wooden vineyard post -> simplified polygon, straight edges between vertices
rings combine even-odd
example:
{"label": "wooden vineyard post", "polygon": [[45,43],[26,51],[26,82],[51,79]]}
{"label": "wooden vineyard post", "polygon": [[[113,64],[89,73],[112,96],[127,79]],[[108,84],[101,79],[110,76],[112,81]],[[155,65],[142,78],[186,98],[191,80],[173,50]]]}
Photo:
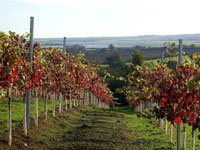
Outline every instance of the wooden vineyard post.
{"label": "wooden vineyard post", "polygon": [[94,95],[94,104],[96,107],[96,95]]}
{"label": "wooden vineyard post", "polygon": [[183,150],[186,149],[186,132],[185,128],[186,128],[184,124],[183,126],[183,134],[182,138],[183,136],[182,141],[182,148]]}
{"label": "wooden vineyard post", "polygon": [[192,131],[192,141],[191,150],[195,150],[195,135],[194,137],[195,131]]}
{"label": "wooden vineyard post", "polygon": [[170,137],[169,135],[170,139],[170,142],[173,143],[173,126],[170,122]]}
{"label": "wooden vineyard post", "polygon": [[[152,105],[152,98],[150,101],[150,108],[152,111],[153,106]],[[151,113],[152,115],[152,112]]]}
{"label": "wooden vineyard post", "polygon": [[[161,118],[159,118],[159,126],[162,130],[163,128],[163,119]],[[164,59],[164,52],[162,52],[161,59],[161,64],[163,67]]]}
{"label": "wooden vineyard post", "polygon": [[61,114],[62,113],[61,106],[62,108],[61,103],[62,103],[61,100],[62,102],[61,97],[61,93],[59,93],[59,113]]}
{"label": "wooden vineyard post", "polygon": [[89,92],[88,95],[88,103],[89,101],[88,105],[91,105],[91,92]]}
{"label": "wooden vineyard post", "polygon": [[78,106],[77,99],[76,97],[74,100],[75,107],[77,107]]}
{"label": "wooden vineyard post", "polygon": [[163,128],[163,119],[161,118],[159,118],[159,126],[162,130]]}
{"label": "wooden vineyard post", "polygon": [[66,52],[66,37],[64,37],[63,42],[63,51]]}
{"label": "wooden vineyard post", "polygon": [[59,113],[61,114],[63,111],[63,96],[60,92],[59,97]]}
{"label": "wooden vineyard post", "polygon": [[93,100],[92,96],[93,96],[91,91],[90,93],[90,105],[93,105]]}
{"label": "wooden vineyard post", "polygon": [[95,107],[97,104],[97,100],[95,94],[94,96],[94,103]]}
{"label": "wooden vineyard post", "polygon": [[84,98],[84,104],[87,105],[89,104],[88,93],[88,91],[84,90],[84,96],[83,94]]}
{"label": "wooden vineyard post", "polygon": [[81,98],[81,105],[85,105],[86,103],[85,90],[81,90],[80,92]]}
{"label": "wooden vineyard post", "polygon": [[54,92],[52,100],[52,116],[55,117],[55,104],[56,94]]}
{"label": "wooden vineyard post", "polygon": [[181,145],[180,147],[181,143],[181,124],[177,123],[177,127],[176,131],[177,129],[176,142],[176,149],[179,150],[180,150]]}
{"label": "wooden vineyard post", "polygon": [[179,39],[179,59],[178,64],[181,65],[182,63],[182,55],[183,51],[182,53],[183,49],[183,40],[181,39]]}
{"label": "wooden vineyard post", "polygon": [[146,104],[146,102],[143,102],[143,106],[142,104],[143,108],[142,106],[142,112],[146,111],[145,110]]}
{"label": "wooden vineyard post", "polygon": [[93,105],[95,105],[95,95],[93,94],[92,93]]}
{"label": "wooden vineyard post", "polygon": [[90,105],[93,105],[92,96],[92,92],[90,92]]}
{"label": "wooden vineyard post", "polygon": [[76,99],[76,107],[79,107],[79,101],[80,100]]}
{"label": "wooden vineyard post", "polygon": [[73,101],[73,106],[76,107],[75,100],[76,99],[71,100]]}
{"label": "wooden vineyard post", "polygon": [[71,99],[69,94],[69,110],[71,107]]}
{"label": "wooden vineyard post", "polygon": [[167,117],[165,117],[165,132],[167,135],[168,131],[168,124]]}
{"label": "wooden vineyard post", "polygon": [[103,109],[104,107],[104,101],[101,106]]}
{"label": "wooden vineyard post", "polygon": [[92,94],[92,100],[94,106],[95,104],[95,96],[96,95]]}
{"label": "wooden vineyard post", "polygon": [[90,97],[91,95],[91,100],[90,98],[91,102],[91,105],[93,105],[93,93],[91,93]]}
{"label": "wooden vineyard post", "polygon": [[12,144],[12,119],[11,104],[11,97],[12,87],[11,87],[9,88],[8,89],[8,145],[11,146]]}
{"label": "wooden vineyard post", "polygon": [[15,96],[18,96],[18,90],[16,86],[15,92]]}
{"label": "wooden vineyard post", "polygon": [[69,103],[71,109],[72,107],[72,98],[70,93],[69,98]]}
{"label": "wooden vineyard post", "polygon": [[163,67],[164,61],[164,53],[166,52],[162,52],[161,59],[161,64]]}
{"label": "wooden vineyard post", "polygon": [[85,90],[81,92],[83,92],[83,95],[82,95],[84,99],[84,103],[82,104],[87,105],[88,105],[87,92]]}
{"label": "wooden vineyard post", "polygon": [[35,125],[38,126],[38,97],[37,88],[35,91]]}
{"label": "wooden vineyard post", "polygon": [[68,103],[67,105],[68,102],[66,97],[64,98],[65,100],[65,109],[67,112],[68,108]]}
{"label": "wooden vineyard post", "polygon": [[76,102],[76,106],[79,107],[80,105],[79,106],[80,102],[79,104],[80,101],[77,97]]}
{"label": "wooden vineyard post", "polygon": [[97,101],[97,105],[99,108],[99,98],[97,96],[96,101]]}
{"label": "wooden vineyard post", "polygon": [[104,107],[106,110],[106,104],[104,102]]}
{"label": "wooden vineyard post", "polygon": [[98,99],[99,104],[99,108],[101,108],[101,101],[102,100]]}
{"label": "wooden vineyard post", "polygon": [[78,106],[81,107],[81,104],[84,99],[83,97],[82,90],[79,90],[79,99],[77,99],[78,101]]}
{"label": "wooden vineyard post", "polygon": [[88,105],[88,101],[87,92],[88,91],[84,90],[82,92],[83,96],[82,94],[84,100],[83,101],[83,105]]}
{"label": "wooden vineyard post", "polygon": [[[177,143],[176,141],[177,146],[177,150],[180,150],[180,147],[181,143],[180,145],[181,141],[181,124],[177,123]],[[182,63],[182,58],[183,44],[183,40],[181,39],[179,39],[179,65],[183,64]]]}
{"label": "wooden vineyard post", "polygon": [[89,97],[90,99],[89,95],[90,96],[88,91],[86,91],[85,96],[86,96],[85,101],[86,99],[86,105],[89,105],[90,101]]}
{"label": "wooden vineyard post", "polygon": [[98,103],[98,97],[96,95],[96,106],[100,105]]}
{"label": "wooden vineyard post", "polygon": [[48,95],[47,90],[45,94],[44,108],[44,112],[45,120],[47,120],[47,103]]}
{"label": "wooden vineyard post", "polygon": [[98,101],[98,97],[96,95],[96,106],[99,106]]}
{"label": "wooden vineyard post", "polygon": [[80,96],[79,101],[79,106],[81,106],[83,101],[84,101],[83,90],[81,88],[79,92],[79,98]]}
{"label": "wooden vineyard post", "polygon": [[[32,65],[33,51],[33,40],[34,26],[34,17],[30,17],[30,42],[29,51],[30,65],[30,69],[32,72]],[[29,89],[28,91],[27,106],[27,110],[26,115],[27,119],[26,117],[27,123],[27,128],[31,127],[30,126],[30,110],[31,96],[31,89]]]}
{"label": "wooden vineyard post", "polygon": [[139,112],[143,112],[141,110],[141,102],[139,105]]}
{"label": "wooden vineyard post", "polygon": [[26,94],[24,91],[23,100],[23,109],[22,107],[23,113],[23,130],[25,135],[27,135],[27,124],[26,111]]}

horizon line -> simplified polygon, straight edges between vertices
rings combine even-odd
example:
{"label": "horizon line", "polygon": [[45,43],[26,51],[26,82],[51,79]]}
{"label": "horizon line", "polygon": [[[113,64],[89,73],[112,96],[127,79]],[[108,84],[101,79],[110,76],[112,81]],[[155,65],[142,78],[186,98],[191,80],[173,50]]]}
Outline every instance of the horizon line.
{"label": "horizon line", "polygon": [[134,37],[149,36],[174,36],[189,35],[196,35],[200,34],[200,33],[184,33],[180,34],[152,34],[138,35],[132,35],[124,36],[126,35],[118,36],[106,36],[108,35],[102,36],[76,36],[72,37],[74,36],[66,37],[68,36],[58,37],[35,37],[35,39],[42,39],[46,38],[44,39],[60,38],[65,38],[63,37],[70,38],[112,38],[127,37]]}

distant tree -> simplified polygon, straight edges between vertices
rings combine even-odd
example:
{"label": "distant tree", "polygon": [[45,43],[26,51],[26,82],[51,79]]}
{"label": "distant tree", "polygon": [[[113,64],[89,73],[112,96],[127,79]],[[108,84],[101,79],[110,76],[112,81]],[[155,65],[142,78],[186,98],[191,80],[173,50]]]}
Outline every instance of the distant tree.
{"label": "distant tree", "polygon": [[76,45],[67,46],[67,50],[70,54],[74,54],[83,53],[87,52],[86,47],[82,45],[78,44],[74,44]]}
{"label": "distant tree", "polygon": [[108,51],[108,48],[103,48],[99,51],[103,53],[104,53]]}
{"label": "distant tree", "polygon": [[171,60],[167,62],[167,67],[171,69],[175,69],[177,65],[177,61]]}
{"label": "distant tree", "polygon": [[76,44],[72,46],[73,49],[79,51],[79,50],[84,51],[86,50],[85,46],[77,44]]}
{"label": "distant tree", "polygon": [[109,65],[109,68],[108,66],[107,70],[111,75],[112,77],[107,78],[106,81],[108,84],[108,86],[114,94],[114,97],[118,98],[117,102],[118,102],[120,106],[127,106],[128,104],[127,99],[126,101],[126,96],[122,93],[118,93],[117,94],[116,89],[121,88],[124,86],[126,86],[126,82],[122,81],[117,78],[122,77],[126,78],[127,75],[132,72],[134,68],[132,64],[126,64],[120,52],[115,51],[110,57],[107,57],[105,63]]}
{"label": "distant tree", "polygon": [[183,44],[183,47],[184,49],[190,47],[186,44]]}
{"label": "distant tree", "polygon": [[108,47],[109,50],[114,50],[115,48],[113,44],[109,44]]}
{"label": "distant tree", "polygon": [[96,57],[95,62],[96,64],[100,64],[100,58],[98,57]]}
{"label": "distant tree", "polygon": [[0,39],[7,36],[5,33],[5,32],[0,31]]}
{"label": "distant tree", "polygon": [[140,66],[144,63],[145,57],[143,53],[143,52],[140,51],[140,50],[136,50],[131,53],[132,57],[132,64],[135,65],[140,65]]}
{"label": "distant tree", "polygon": [[193,49],[197,46],[194,44],[190,44],[189,48],[190,47],[192,49]]}
{"label": "distant tree", "polygon": [[139,44],[138,46],[137,44],[134,48],[134,49],[139,50],[140,48]]}
{"label": "distant tree", "polygon": [[122,57],[121,53],[117,52],[114,52],[112,56],[108,57],[106,57],[105,63],[109,65],[110,67],[115,69],[118,68],[122,67],[125,63]]}

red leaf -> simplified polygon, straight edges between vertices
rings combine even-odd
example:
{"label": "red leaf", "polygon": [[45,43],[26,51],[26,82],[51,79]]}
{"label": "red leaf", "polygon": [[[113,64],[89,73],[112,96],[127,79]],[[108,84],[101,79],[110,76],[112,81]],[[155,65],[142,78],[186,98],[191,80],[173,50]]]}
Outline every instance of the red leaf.
{"label": "red leaf", "polygon": [[183,122],[178,118],[174,118],[176,119],[172,122],[177,123],[181,124]]}

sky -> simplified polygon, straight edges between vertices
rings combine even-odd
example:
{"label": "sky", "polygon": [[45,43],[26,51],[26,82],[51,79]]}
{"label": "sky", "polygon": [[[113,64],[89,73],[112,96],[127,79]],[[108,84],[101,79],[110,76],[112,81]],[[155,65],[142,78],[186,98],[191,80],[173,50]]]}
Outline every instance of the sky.
{"label": "sky", "polygon": [[30,29],[30,17],[34,15],[34,37],[38,38],[69,37],[82,37],[117,36],[127,36],[150,35],[159,35],[182,34],[200,33],[200,0],[0,0],[0,31],[8,32],[9,31],[13,31],[20,34],[28,33]]}

